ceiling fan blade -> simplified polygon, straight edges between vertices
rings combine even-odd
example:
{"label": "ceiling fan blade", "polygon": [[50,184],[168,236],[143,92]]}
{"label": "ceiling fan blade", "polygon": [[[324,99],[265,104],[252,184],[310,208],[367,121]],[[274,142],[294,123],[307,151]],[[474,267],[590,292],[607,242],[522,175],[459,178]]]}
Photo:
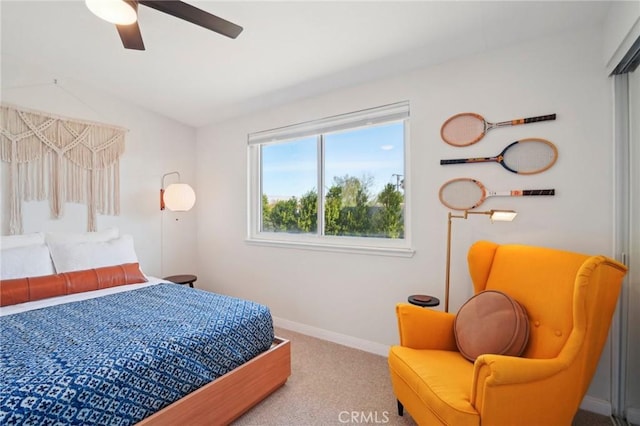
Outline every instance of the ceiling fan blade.
{"label": "ceiling fan blade", "polygon": [[132,23],[134,24],[126,25],[116,25],[119,34],[123,44],[126,49],[141,50],[145,50],[145,48],[139,26],[137,22]]}
{"label": "ceiling fan blade", "polygon": [[242,32],[243,28],[233,23],[195,7],[182,1],[160,0],[140,0],[138,3],[192,23],[203,27],[228,37],[234,39]]}

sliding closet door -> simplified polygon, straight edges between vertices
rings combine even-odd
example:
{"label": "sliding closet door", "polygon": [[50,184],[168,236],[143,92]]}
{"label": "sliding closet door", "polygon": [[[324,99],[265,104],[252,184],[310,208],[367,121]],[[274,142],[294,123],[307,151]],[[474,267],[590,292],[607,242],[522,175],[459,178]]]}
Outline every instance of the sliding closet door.
{"label": "sliding closet door", "polygon": [[622,363],[626,366],[624,400],[626,419],[633,424],[640,424],[640,67],[633,72],[628,73],[629,137],[629,230],[629,245],[626,259],[629,270],[626,283],[627,310],[626,333],[626,361]]}

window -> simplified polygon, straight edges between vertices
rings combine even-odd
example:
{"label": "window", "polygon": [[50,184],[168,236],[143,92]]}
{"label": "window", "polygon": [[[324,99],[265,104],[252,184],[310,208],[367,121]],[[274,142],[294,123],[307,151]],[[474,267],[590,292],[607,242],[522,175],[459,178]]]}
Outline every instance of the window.
{"label": "window", "polygon": [[405,157],[409,112],[409,102],[399,103],[249,135],[249,241],[266,244],[302,245],[314,248],[348,250],[398,255],[410,255],[408,225]]}

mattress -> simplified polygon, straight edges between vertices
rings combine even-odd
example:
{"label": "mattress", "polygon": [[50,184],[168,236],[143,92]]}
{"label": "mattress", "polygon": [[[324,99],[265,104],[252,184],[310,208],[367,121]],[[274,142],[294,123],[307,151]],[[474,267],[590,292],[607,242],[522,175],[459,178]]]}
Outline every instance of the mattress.
{"label": "mattress", "polygon": [[88,294],[61,297],[65,303],[43,307],[43,301],[27,303],[29,311],[22,306],[3,308],[0,322],[0,424],[78,424],[127,425],[136,423],[251,359],[270,347],[274,337],[271,314],[267,307],[253,302],[168,283],[134,285],[121,292],[100,291],[100,297]]}

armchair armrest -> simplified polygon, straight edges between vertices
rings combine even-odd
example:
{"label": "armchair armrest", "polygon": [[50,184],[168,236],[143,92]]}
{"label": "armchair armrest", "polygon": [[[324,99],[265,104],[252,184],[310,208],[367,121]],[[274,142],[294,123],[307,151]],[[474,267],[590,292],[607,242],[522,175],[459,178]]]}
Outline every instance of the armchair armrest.
{"label": "armchair armrest", "polygon": [[[570,420],[574,414],[570,409],[575,405],[563,403],[565,398],[574,398],[575,392],[569,392],[579,380],[571,371],[571,367],[563,356],[551,359],[533,359],[489,354],[479,356],[474,363],[474,373],[471,391],[470,402],[479,412],[484,424],[511,424],[518,423],[518,419],[540,419],[541,412],[558,416],[558,411],[568,410],[568,412],[560,415],[560,418],[566,417]],[[575,404],[579,404],[581,396],[576,395]],[[529,402],[535,400],[535,405]],[[509,409],[505,410],[506,405]]]}
{"label": "armchair armrest", "polygon": [[396,305],[396,311],[398,322],[400,341],[401,346],[409,347],[415,349],[427,349],[448,350],[457,351],[457,347],[453,329],[455,314],[432,310],[405,303],[400,303]]}

